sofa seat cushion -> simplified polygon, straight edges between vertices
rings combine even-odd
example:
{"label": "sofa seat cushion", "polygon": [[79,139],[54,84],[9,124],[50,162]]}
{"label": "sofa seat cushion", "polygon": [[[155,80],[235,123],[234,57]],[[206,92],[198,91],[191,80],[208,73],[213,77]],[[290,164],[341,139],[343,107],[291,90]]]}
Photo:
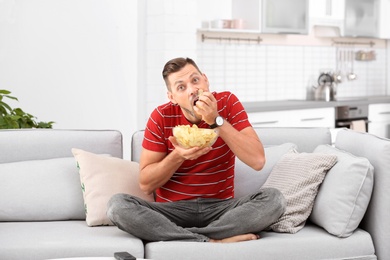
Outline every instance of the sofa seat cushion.
{"label": "sofa seat cushion", "polygon": [[329,235],[329,233],[323,229],[311,224],[308,224],[296,234],[269,232],[261,232],[261,240],[223,244],[175,241],[169,242],[155,242],[147,243],[145,247],[145,258],[150,259],[168,260],[177,259],[195,260],[202,259],[230,259],[234,260],[239,259],[255,259],[257,255],[259,259],[287,259],[291,260],[314,259],[357,259],[372,260],[376,259],[373,243],[370,234],[358,228],[349,238],[339,238]]}
{"label": "sofa seat cushion", "polygon": [[0,259],[5,259],[9,260],[18,259],[40,260],[54,258],[76,257],[99,256],[112,257],[115,251],[127,251],[139,258],[143,258],[144,254],[144,248],[141,240],[112,226],[104,226],[92,228],[88,227],[83,219],[79,221],[64,221],[42,222],[7,222],[1,223],[0,242]]}

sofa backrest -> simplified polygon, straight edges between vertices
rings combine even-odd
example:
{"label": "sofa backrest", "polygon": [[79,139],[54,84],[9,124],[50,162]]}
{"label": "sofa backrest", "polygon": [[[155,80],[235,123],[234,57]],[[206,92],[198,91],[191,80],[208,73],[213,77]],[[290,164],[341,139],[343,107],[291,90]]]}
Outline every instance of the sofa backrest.
{"label": "sofa backrest", "polygon": [[114,130],[65,130],[43,129],[19,129],[15,130],[0,130],[0,221],[36,221],[78,219],[85,219],[83,199],[77,165],[71,151],[73,147],[100,154],[109,154],[115,157],[123,158],[122,143],[122,134]]}
{"label": "sofa backrest", "polygon": [[331,144],[331,134],[328,128],[292,127],[283,127],[267,128],[254,128],[260,139],[265,147],[269,146],[280,145],[286,143],[292,143],[296,145],[299,152],[312,152],[318,145],[323,144]]}
{"label": "sofa backrest", "polygon": [[[331,134],[328,128],[317,128],[295,127],[267,128],[259,128],[261,127],[255,128],[255,130],[260,138],[264,146],[269,146],[280,145],[286,143],[295,143],[299,152],[312,152],[318,145],[323,144],[331,144]],[[132,160],[139,162],[142,146],[142,142],[144,134],[143,129],[134,133],[132,139]]]}
{"label": "sofa backrest", "polygon": [[121,133],[115,130],[68,130],[46,129],[16,129],[12,130],[0,130],[0,148],[1,154],[0,159],[0,163],[5,163],[30,160],[36,160],[67,157],[72,157],[71,148],[75,147],[97,153],[108,153],[115,157],[123,158],[122,143],[122,137]]}

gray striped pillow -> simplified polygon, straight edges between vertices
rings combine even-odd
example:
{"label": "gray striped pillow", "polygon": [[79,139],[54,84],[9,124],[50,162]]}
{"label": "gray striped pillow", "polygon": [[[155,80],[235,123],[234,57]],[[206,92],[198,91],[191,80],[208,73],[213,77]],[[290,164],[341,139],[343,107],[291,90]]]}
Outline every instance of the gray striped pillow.
{"label": "gray striped pillow", "polygon": [[278,189],[285,197],[287,205],[285,213],[280,217],[278,221],[270,226],[271,229],[277,232],[295,233],[302,229],[313,208],[314,202],[318,189],[324,178],[327,171],[335,165],[337,161],[337,155],[314,153],[297,153],[296,151],[284,155],[273,168],[266,182],[262,187],[272,187]]}

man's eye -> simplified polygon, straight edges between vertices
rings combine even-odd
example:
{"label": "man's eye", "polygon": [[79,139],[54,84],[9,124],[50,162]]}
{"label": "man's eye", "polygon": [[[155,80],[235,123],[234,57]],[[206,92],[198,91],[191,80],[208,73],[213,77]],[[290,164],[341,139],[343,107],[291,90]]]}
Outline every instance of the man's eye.
{"label": "man's eye", "polygon": [[195,83],[199,82],[199,79],[198,78],[194,78],[193,81]]}
{"label": "man's eye", "polygon": [[180,85],[176,88],[180,91],[180,90],[184,90],[185,88],[185,86],[184,85]]}

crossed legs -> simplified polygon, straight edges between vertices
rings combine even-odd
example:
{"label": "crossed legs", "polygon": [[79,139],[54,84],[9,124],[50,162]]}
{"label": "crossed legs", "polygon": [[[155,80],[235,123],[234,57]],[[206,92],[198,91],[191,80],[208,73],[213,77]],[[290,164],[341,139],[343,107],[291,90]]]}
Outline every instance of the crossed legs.
{"label": "crossed legs", "polygon": [[259,237],[256,234],[263,230],[276,221],[283,213],[285,209],[285,201],[283,195],[276,189],[269,188],[262,189],[257,193],[240,198],[224,200],[214,199],[204,199],[200,198],[195,200],[166,203],[148,202],[126,194],[118,194],[112,197],[109,202],[107,214],[111,221],[121,229],[135,236],[148,241],[163,241],[176,240],[210,242],[236,242],[256,239]]}

